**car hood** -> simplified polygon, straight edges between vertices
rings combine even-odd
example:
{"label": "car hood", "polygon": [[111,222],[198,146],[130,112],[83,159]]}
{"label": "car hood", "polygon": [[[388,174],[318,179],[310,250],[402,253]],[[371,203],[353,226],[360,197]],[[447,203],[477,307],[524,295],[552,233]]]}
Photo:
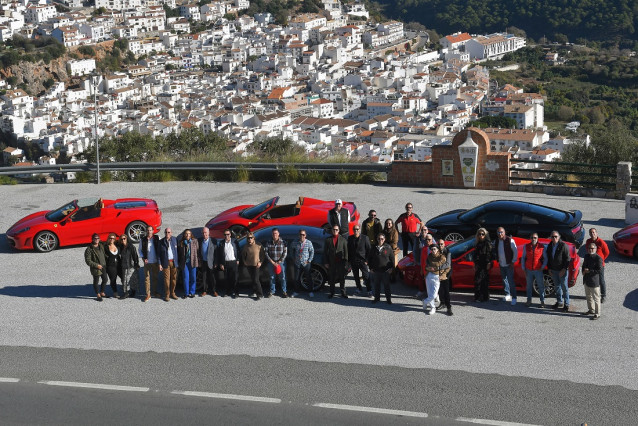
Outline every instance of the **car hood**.
{"label": "car hood", "polygon": [[637,223],[630,225],[623,228],[615,233],[614,232],[613,238],[615,239],[621,236],[629,235],[634,234],[638,234],[638,223]]}
{"label": "car hood", "polygon": [[241,206],[237,206],[222,212],[217,215],[210,220],[207,224],[208,227],[233,220],[239,218],[239,213],[246,208],[253,207],[253,205],[243,205]]}
{"label": "car hood", "polygon": [[458,217],[459,214],[468,210],[464,209],[457,209],[440,215],[433,218],[426,222],[426,226],[435,228],[439,226],[450,224],[456,224],[459,222]]}
{"label": "car hood", "polygon": [[48,222],[45,216],[50,210],[47,210],[33,213],[21,219],[11,226],[7,232],[9,234],[11,233],[27,227],[31,227],[39,224],[44,222]]}

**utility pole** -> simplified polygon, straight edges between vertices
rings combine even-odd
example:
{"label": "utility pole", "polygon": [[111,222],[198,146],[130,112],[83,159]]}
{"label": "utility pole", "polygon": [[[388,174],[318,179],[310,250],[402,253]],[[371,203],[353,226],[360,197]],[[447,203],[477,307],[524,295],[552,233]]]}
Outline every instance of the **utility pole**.
{"label": "utility pole", "polygon": [[96,155],[97,173],[96,180],[96,184],[100,185],[100,170],[99,149],[98,126],[98,114],[97,107],[98,109],[97,100],[97,91],[99,82],[97,73],[93,77],[94,104],[94,125],[95,137]]}

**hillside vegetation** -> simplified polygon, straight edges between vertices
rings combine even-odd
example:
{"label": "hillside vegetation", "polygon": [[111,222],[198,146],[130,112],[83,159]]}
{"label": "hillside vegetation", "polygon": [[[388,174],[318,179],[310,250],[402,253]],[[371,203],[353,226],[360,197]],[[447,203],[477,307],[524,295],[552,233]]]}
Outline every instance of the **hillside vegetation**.
{"label": "hillside vegetation", "polygon": [[473,33],[500,32],[512,26],[525,30],[527,36],[538,39],[544,36],[559,41],[565,37],[570,41],[578,39],[615,41],[630,40],[633,47],[638,39],[638,2],[633,0],[442,0],[378,0],[384,7],[383,12],[388,16],[406,21],[416,21],[444,35],[459,31],[467,31]]}

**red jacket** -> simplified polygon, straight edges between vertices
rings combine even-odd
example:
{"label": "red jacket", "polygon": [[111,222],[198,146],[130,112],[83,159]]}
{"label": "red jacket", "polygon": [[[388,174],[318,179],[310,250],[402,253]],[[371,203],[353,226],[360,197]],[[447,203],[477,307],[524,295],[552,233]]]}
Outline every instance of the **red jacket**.
{"label": "red jacket", "polygon": [[598,237],[595,242],[592,238],[587,239],[585,246],[585,247],[590,246],[588,245],[592,243],[596,244],[597,248],[596,254],[598,254],[603,260],[603,266],[604,266],[606,258],[608,257],[610,252],[608,246],[604,240],[602,238]]}
{"label": "red jacket", "polygon": [[543,256],[544,249],[545,249],[543,245],[538,242],[534,248],[531,242],[524,246],[525,254],[525,269],[530,271],[535,270],[542,270],[544,261]]}
{"label": "red jacket", "polygon": [[418,226],[422,222],[418,215],[414,213],[410,215],[403,213],[399,217],[396,221],[396,225],[401,224],[401,233],[416,233]]}

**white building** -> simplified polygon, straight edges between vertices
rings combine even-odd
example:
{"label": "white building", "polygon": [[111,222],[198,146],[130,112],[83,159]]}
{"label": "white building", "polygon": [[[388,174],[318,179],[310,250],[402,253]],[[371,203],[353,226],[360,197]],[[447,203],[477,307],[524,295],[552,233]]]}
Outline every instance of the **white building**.
{"label": "white building", "polygon": [[58,15],[54,5],[39,5],[29,4],[24,15],[25,22],[30,23],[39,24],[43,23]]}
{"label": "white building", "polygon": [[499,58],[507,53],[515,51],[521,48],[525,47],[526,43],[525,39],[512,34],[502,33],[495,33],[490,35],[477,37],[467,41],[465,45],[466,51],[469,52],[472,59],[494,59]]}
{"label": "white building", "polygon": [[87,59],[75,60],[70,60],[67,64],[67,68],[69,75],[74,76],[80,76],[89,74],[96,69],[96,64],[95,59],[91,58]]}

